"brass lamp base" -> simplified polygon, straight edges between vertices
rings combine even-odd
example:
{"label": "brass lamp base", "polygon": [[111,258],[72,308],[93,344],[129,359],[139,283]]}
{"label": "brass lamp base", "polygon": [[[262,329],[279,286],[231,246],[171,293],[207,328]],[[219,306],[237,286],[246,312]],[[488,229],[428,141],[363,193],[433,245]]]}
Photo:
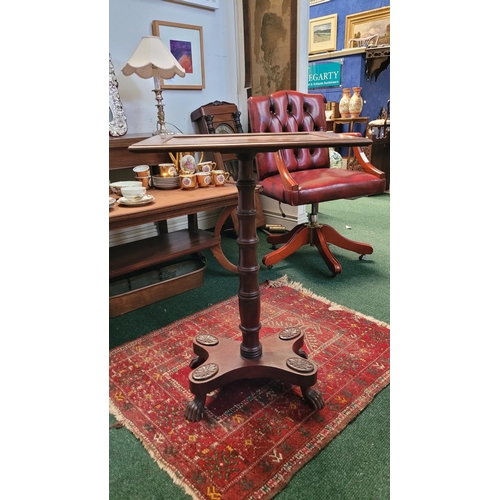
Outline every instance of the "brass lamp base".
{"label": "brass lamp base", "polygon": [[155,94],[155,98],[157,102],[157,114],[158,118],[157,125],[157,130],[153,132],[152,136],[159,135],[173,135],[174,132],[166,128],[165,123],[165,117],[162,100],[162,89],[154,89]]}

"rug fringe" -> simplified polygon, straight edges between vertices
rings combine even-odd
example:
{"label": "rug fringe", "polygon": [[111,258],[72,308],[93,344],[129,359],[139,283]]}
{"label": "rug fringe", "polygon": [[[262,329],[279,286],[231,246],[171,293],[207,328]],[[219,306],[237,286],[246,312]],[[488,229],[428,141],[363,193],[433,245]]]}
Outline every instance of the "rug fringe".
{"label": "rug fringe", "polygon": [[197,496],[196,492],[187,485],[182,478],[179,478],[175,471],[166,464],[161,456],[153,449],[149,445],[147,438],[145,438],[136,426],[125,417],[111,399],[109,401],[109,413],[117,419],[118,423],[127,428],[132,434],[135,437],[140,441],[149,454],[159,467],[167,473],[174,483],[180,487],[195,500],[203,500],[201,497]]}
{"label": "rug fringe", "polygon": [[272,288],[277,288],[285,286],[288,286],[310,297],[329,305],[329,310],[331,311],[340,310],[352,313],[358,318],[364,318],[384,327],[390,328],[389,324],[370,316],[366,315],[355,310],[331,301],[324,297],[318,295],[306,288],[299,282],[289,281],[287,275],[285,275],[275,281],[267,280],[267,284]]}
{"label": "rug fringe", "polygon": [[266,280],[267,283],[269,287],[274,288],[279,288],[288,285],[288,281],[287,274],[276,280]]}

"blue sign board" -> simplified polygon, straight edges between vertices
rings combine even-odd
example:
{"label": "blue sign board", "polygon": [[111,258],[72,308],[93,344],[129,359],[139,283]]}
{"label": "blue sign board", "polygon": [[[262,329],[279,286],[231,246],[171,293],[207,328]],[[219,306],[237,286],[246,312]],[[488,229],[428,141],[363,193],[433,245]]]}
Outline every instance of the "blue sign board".
{"label": "blue sign board", "polygon": [[342,64],[339,62],[309,62],[308,73],[308,88],[313,89],[329,87],[337,87],[341,85],[341,70]]}

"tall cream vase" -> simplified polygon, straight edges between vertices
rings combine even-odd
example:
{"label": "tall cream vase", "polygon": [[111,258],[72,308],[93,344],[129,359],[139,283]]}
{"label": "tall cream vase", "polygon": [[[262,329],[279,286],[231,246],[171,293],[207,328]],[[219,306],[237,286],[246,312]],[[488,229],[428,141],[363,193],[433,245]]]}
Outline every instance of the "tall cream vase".
{"label": "tall cream vase", "polygon": [[348,107],[351,118],[357,118],[360,116],[363,106],[363,100],[360,94],[362,87],[352,87],[353,93],[350,99]]}
{"label": "tall cream vase", "polygon": [[342,118],[348,118],[349,116],[349,111],[350,93],[351,89],[349,88],[343,88],[342,91],[343,94],[339,102],[339,111]]}

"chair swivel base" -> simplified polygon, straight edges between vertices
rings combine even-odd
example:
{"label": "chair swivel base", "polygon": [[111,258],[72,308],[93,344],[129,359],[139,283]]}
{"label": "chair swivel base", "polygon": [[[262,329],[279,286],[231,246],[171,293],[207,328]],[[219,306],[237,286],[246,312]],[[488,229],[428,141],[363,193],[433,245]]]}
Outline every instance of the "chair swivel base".
{"label": "chair swivel base", "polygon": [[340,264],[330,251],[328,244],[334,245],[344,249],[358,253],[361,257],[364,255],[373,253],[373,248],[367,244],[348,239],[342,235],[329,225],[314,223],[305,223],[295,226],[290,232],[283,234],[271,235],[267,238],[267,242],[274,246],[283,243],[281,247],[274,250],[263,257],[262,261],[265,266],[270,267],[279,262],[293,253],[301,247],[307,244],[316,246],[321,256],[334,276],[341,273],[342,269]]}

